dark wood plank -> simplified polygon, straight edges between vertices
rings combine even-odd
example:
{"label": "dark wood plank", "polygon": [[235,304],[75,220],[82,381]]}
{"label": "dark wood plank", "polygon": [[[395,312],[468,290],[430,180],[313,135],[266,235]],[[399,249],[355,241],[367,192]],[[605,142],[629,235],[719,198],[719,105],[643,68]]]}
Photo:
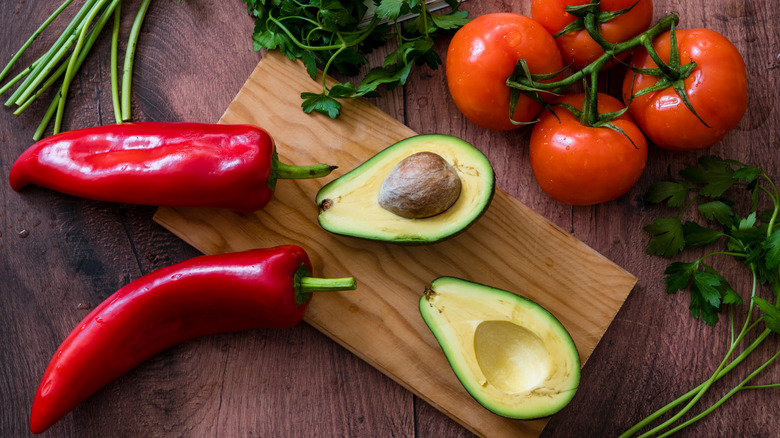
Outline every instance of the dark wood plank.
{"label": "dark wood plank", "polygon": [[[582,385],[573,403],[550,421],[542,436],[616,436],[635,422],[694,386],[715,369],[726,350],[727,325],[711,328],[692,320],[687,311],[688,299],[685,295],[665,296],[663,282],[664,260],[643,254],[648,237],[640,230],[660,212],[642,204],[641,196],[653,181],[664,176],[668,165],[675,170],[693,163],[699,155],[711,153],[752,163],[760,163],[771,174],[778,175],[776,155],[778,124],[776,90],[772,83],[777,77],[777,54],[770,49],[780,38],[776,27],[768,24],[777,21],[778,13],[763,2],[721,1],[676,3],[655,1],[655,16],[659,19],[667,10],[676,10],[681,16],[681,28],[708,27],[726,35],[738,48],[745,59],[749,76],[749,110],[737,129],[710,150],[697,153],[672,153],[655,148],[651,150],[647,171],[634,189],[616,201],[593,207],[569,207],[551,201],[536,185],[527,157],[528,132],[521,130],[508,133],[487,133],[460,117],[451,100],[436,100],[433,96],[446,95],[444,72],[420,73],[411,78],[407,87],[407,125],[422,132],[440,131],[452,133],[472,142],[484,151],[495,165],[499,186],[637,276],[640,281],[584,369]],[[741,393],[707,419],[683,432],[681,436],[772,436],[777,429],[777,420],[765,414],[776,394],[768,390]],[[475,15],[501,10],[529,14],[529,2],[480,1],[467,3],[465,7]],[[712,403],[745,376],[744,372],[720,383],[700,404]],[[739,267],[729,263],[726,268],[733,272],[741,290],[749,292],[748,276]],[[621,71],[608,73],[604,86],[615,95],[623,80]],[[778,347],[776,338],[749,363],[754,369]],[[766,371],[761,382],[780,381],[780,370],[776,367]],[[443,52],[447,43],[438,42]]]}
{"label": "dark wood plank", "polygon": [[[380,436],[413,434],[412,398],[411,394],[310,327],[304,325],[288,330],[262,330],[216,336],[187,343],[158,355],[94,395],[50,430],[49,436],[263,435]],[[37,188],[18,195],[4,184],[0,248],[6,256],[0,264],[9,306],[4,307],[2,331],[5,339],[19,339],[1,348],[4,408],[0,428],[4,437],[28,435],[29,409],[39,378],[60,341],[92,307],[124,284],[152,270],[195,256],[199,253],[150,220],[156,208],[93,202],[62,196]],[[195,4],[153,3],[149,10],[136,54],[133,113],[137,121],[217,121],[262,55],[252,52],[250,36],[253,24],[241,2],[202,1]],[[113,120],[110,98],[107,40],[100,41],[71,90],[66,129],[109,123]],[[19,120],[5,113],[0,121],[3,136],[2,165],[4,179],[17,155],[32,143],[31,137],[43,109],[35,106]],[[29,35],[56,5],[46,10],[25,2],[18,6],[19,21],[3,14],[3,41],[16,41],[18,34]],[[134,12],[139,2],[125,2],[126,11]],[[127,34],[132,16],[123,20],[122,33]],[[9,60],[12,48],[5,46],[0,57]],[[15,236],[25,230],[25,239]]]}
{"label": "dark wood plank", "polygon": [[[676,154],[652,148],[646,173],[629,195],[597,207],[573,208],[552,202],[536,185],[527,157],[528,132],[491,133],[466,123],[449,98],[443,71],[415,70],[406,86],[373,102],[417,131],[455,134],[482,148],[496,166],[499,186],[638,277],[639,282],[583,371],[582,387],[570,406],[550,420],[543,437],[612,436],[700,381],[724,353],[728,326],[708,327],[689,318],[686,295],[665,296],[662,278],[665,261],[643,254],[647,238],[640,229],[658,213],[641,203],[641,194],[670,167],[676,170],[708,152],[762,165],[770,175],[780,176],[780,161],[777,157],[779,117],[776,86],[778,79],[779,13],[773,2],[758,0],[722,0],[681,2],[656,0],[656,18],[669,9],[681,13],[681,27],[708,27],[727,35],[743,53],[749,73],[749,111],[736,130],[707,152]],[[421,436],[470,436],[467,431],[311,328],[305,325],[288,330],[261,330],[214,336],[180,345],[153,358],[100,391],[55,426],[48,436]],[[92,202],[33,188],[17,195],[4,183],[0,185],[0,273],[4,303],[0,311],[0,393],[4,407],[0,413],[0,436],[28,436],[29,408],[41,374],[62,339],[92,307],[127,282],[150,271],[195,256],[197,252],[151,221],[155,208]],[[251,49],[252,23],[240,1],[201,0],[190,2],[153,2],[140,39],[134,86],[135,120],[215,122],[261,57]],[[685,436],[773,436],[780,427],[780,420],[774,414],[776,390],[742,392],[705,420],[680,435]],[[68,129],[108,123],[112,120],[108,70],[108,39],[101,39],[72,88],[65,125]],[[0,63],[5,62],[23,40],[60,2],[7,1],[0,16]],[[0,117],[0,177],[4,182],[15,158],[32,143],[31,136],[46,106],[42,102],[17,119],[5,108]],[[497,11],[530,12],[529,1],[470,0],[465,7],[475,15]],[[712,402],[743,375],[726,378],[702,403]],[[124,2],[123,36],[127,34],[138,0]],[[738,266],[723,266],[738,277],[732,284],[744,291],[747,279]],[[766,383],[780,381],[776,365],[759,378]],[[767,347],[750,362],[755,367],[771,353]],[[605,79],[610,90],[618,89],[620,74]],[[440,55],[446,53],[446,39],[436,43]],[[767,342],[777,349],[776,335]]]}

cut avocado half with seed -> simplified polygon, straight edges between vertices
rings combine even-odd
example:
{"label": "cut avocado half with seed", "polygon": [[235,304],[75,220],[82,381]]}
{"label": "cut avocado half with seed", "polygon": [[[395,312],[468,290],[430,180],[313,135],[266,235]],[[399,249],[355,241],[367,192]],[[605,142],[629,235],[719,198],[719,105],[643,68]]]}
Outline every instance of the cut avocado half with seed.
{"label": "cut avocado half with seed", "polygon": [[495,178],[492,166],[482,152],[463,140],[448,135],[428,134],[407,138],[385,149],[351,171],[324,186],[317,194],[316,201],[319,207],[318,222],[326,230],[336,234],[404,244],[430,244],[455,236],[473,224],[485,211],[491,202],[495,189]]}
{"label": "cut avocado half with seed", "polygon": [[569,333],[553,315],[533,301],[510,292],[452,277],[442,277],[435,280],[418,302],[421,315],[440,345],[457,377],[470,395],[486,408],[499,415],[517,419],[533,419],[547,417],[557,412],[567,405],[577,390],[580,378],[580,361],[577,349]]}

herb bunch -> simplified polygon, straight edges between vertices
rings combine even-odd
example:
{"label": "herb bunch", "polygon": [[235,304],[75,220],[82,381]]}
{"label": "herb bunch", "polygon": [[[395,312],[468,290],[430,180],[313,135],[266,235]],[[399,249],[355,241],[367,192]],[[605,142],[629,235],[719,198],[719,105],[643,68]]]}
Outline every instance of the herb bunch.
{"label": "herb bunch", "polygon": [[[632,436],[666,413],[686,402],[676,413],[659,425],[638,436],[668,436],[703,418],[740,390],[777,387],[780,383],[748,386],[751,380],[780,356],[780,349],[775,345],[776,352],[763,364],[749,373],[747,377],[715,403],[685,421],[679,421],[710,388],[714,383],[740,364],[772,333],[780,334],[780,311],[777,298],[780,287],[780,228],[777,223],[780,206],[780,195],[773,180],[760,168],[716,157],[701,157],[698,166],[691,166],[678,172],[681,178],[658,182],[652,185],[645,197],[646,203],[663,204],[678,210],[677,215],[659,218],[643,229],[652,235],[647,250],[649,254],[670,258],[690,248],[709,247],[719,242],[723,246],[689,262],[674,261],[665,271],[666,293],[673,294],[686,289],[690,292],[690,315],[710,325],[716,325],[722,312],[728,310],[731,333],[728,352],[711,376],[698,386],[639,422],[621,436]],[[742,263],[752,276],[752,285],[749,296],[740,295],[708,260],[717,256],[731,257]],[[734,311],[748,299],[744,324],[740,328]],[[695,208],[700,221],[683,221],[682,217],[690,208]],[[774,303],[758,296],[759,289],[770,289]],[[748,213],[742,216],[736,211],[742,205],[749,205]],[[742,195],[740,204],[725,196],[730,194]],[[770,208],[761,209],[763,197],[768,197]],[[748,333],[761,332],[749,343]]]}
{"label": "herb bunch", "polygon": [[[468,12],[459,10],[460,0],[446,0],[451,9],[447,14],[431,14],[424,0],[373,0],[375,6],[374,15],[368,22],[363,21],[370,9],[363,0],[346,1],[326,0],[299,1],[295,0],[244,0],[255,21],[253,40],[255,51],[276,49],[292,60],[301,59],[312,79],[316,79],[318,67],[322,69],[322,93],[301,92],[303,110],[307,113],[315,111],[337,118],[342,108],[339,99],[379,96],[378,88],[383,85],[388,89],[404,85],[414,65],[425,65],[434,70],[443,62],[433,48],[434,40],[445,32],[458,29],[468,22]],[[366,54],[392,40],[397,41],[397,47],[385,57],[383,65],[372,67],[359,83],[346,82],[327,87],[325,76],[333,69],[346,76],[356,76],[368,62]],[[399,19],[410,15],[415,17],[402,24]]]}

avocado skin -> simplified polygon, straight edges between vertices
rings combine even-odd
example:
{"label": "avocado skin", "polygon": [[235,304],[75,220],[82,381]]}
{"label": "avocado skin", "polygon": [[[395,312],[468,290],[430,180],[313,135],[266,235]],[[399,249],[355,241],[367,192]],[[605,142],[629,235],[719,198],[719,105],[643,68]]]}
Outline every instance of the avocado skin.
{"label": "avocado skin", "polygon": [[[430,245],[450,239],[465,231],[484,214],[491,203],[495,194],[495,175],[491,164],[481,151],[459,138],[442,134],[421,134],[404,139],[386,148],[345,174],[328,183],[319,190],[315,200],[318,206],[318,222],[321,227],[332,234],[410,246]],[[460,174],[466,179],[464,186],[469,183],[472,191],[477,181],[479,183],[480,195],[479,209],[464,211],[458,227],[450,226],[443,233],[415,232],[416,228],[414,221],[422,221],[434,223],[442,218],[448,217],[448,211],[426,219],[409,219],[393,215],[399,224],[407,222],[408,232],[377,232],[378,225],[366,220],[355,226],[342,225],[325,212],[337,204],[332,200],[350,192],[340,192],[343,186],[347,186],[363,172],[371,171],[377,168],[389,172],[397,162],[409,155],[420,151],[441,152],[437,147],[427,147],[420,144],[432,145],[443,144],[451,145],[447,149],[456,151],[457,155],[451,154],[449,161],[473,160],[476,167],[483,171],[479,179],[471,175]],[[374,179],[375,189],[371,191],[373,198],[366,197],[366,210],[373,212],[375,208],[382,209],[375,200],[384,177]],[[323,202],[330,203],[329,208],[323,208]]]}

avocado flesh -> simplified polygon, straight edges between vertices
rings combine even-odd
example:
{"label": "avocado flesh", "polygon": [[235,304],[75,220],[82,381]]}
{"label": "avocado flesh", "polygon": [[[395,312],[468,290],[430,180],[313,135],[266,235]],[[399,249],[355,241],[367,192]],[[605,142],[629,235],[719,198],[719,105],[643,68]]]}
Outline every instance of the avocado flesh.
{"label": "avocado flesh", "polygon": [[422,317],[438,341],[454,372],[466,390],[484,407],[502,416],[519,419],[532,419],[550,416],[566,406],[575,394],[580,378],[580,357],[571,336],[556,318],[538,304],[510,292],[451,277],[442,277],[435,280],[420,300],[419,306]]}
{"label": "avocado flesh", "polygon": [[[462,232],[482,215],[492,200],[495,184],[494,172],[490,163],[482,153],[465,141],[446,135],[430,134],[410,137],[385,149],[348,173],[325,185],[317,194],[316,201],[320,209],[318,219],[321,226],[328,231],[337,234],[398,243],[421,244],[438,242]],[[438,154],[453,166],[461,179],[461,192],[454,204],[442,213],[428,218],[412,219],[401,217],[381,207],[378,201],[378,194],[382,183],[398,162],[413,154],[426,151]]]}

